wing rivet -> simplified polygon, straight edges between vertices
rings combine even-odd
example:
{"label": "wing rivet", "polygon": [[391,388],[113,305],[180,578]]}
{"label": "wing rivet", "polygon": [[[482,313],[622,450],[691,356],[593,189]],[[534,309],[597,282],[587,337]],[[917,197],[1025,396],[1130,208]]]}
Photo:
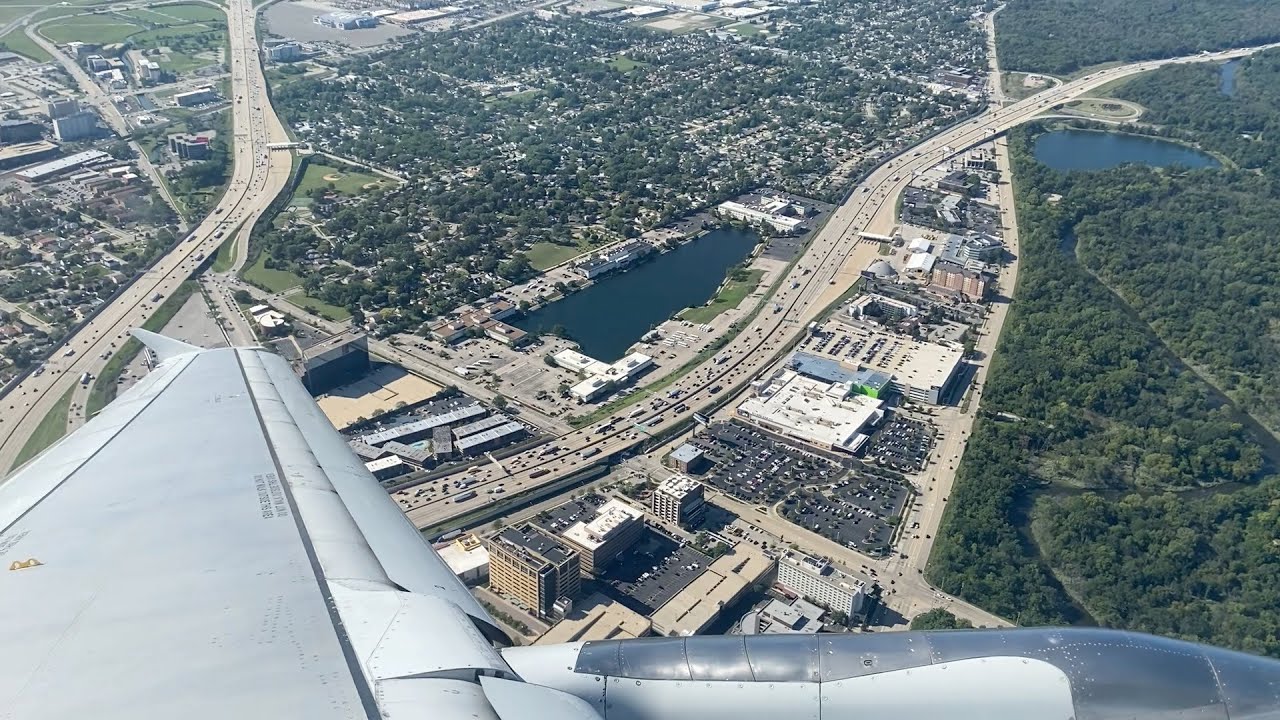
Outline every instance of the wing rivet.
{"label": "wing rivet", "polygon": [[42,565],[40,561],[34,558],[30,558],[24,561],[14,561],[9,567],[9,571],[16,571],[36,567]]}

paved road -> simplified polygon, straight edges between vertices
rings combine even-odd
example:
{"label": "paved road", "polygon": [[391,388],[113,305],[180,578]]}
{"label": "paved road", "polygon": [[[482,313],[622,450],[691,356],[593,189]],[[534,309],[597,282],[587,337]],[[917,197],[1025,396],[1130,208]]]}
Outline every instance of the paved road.
{"label": "paved road", "polygon": [[[417,527],[426,529],[477,510],[493,497],[484,493],[486,484],[505,483],[509,494],[522,492],[557,480],[644,441],[633,425],[643,423],[651,429],[665,429],[687,421],[692,414],[743,383],[773,361],[783,348],[858,278],[859,271],[878,255],[878,244],[861,242],[857,233],[896,223],[895,201],[915,174],[1031,120],[1051,107],[1120,78],[1175,63],[1215,61],[1244,56],[1279,44],[1112,67],[1003,107],[993,107],[976,118],[946,130],[875,169],[838,209],[814,239],[761,313],[726,347],[724,363],[709,361],[669,387],[677,396],[648,399],[592,426],[570,433],[554,442],[560,450],[546,453],[539,447],[503,462],[513,473],[505,474],[491,466],[471,476],[479,481],[477,498],[455,503],[449,498],[427,501],[402,493],[396,497]],[[688,406],[678,412],[672,407],[677,404]],[[637,407],[642,411],[635,417],[628,417]]]}
{"label": "paved road", "polygon": [[130,328],[139,326],[156,311],[156,295],[166,297],[194,272],[202,257],[212,254],[235,226],[252,224],[287,183],[292,163],[289,152],[269,151],[268,144],[287,141],[287,135],[270,105],[256,43],[255,28],[256,16],[249,0],[229,0],[228,13],[234,141],[233,152],[234,171],[230,185],[213,213],[196,227],[189,239],[169,253],[83,328],[68,339],[46,365],[46,373],[27,377],[0,400],[0,468],[11,468],[18,454],[42,418],[55,407],[66,391],[72,390],[72,403],[83,408],[89,389],[77,382],[83,372],[97,376],[110,354],[122,345]]}

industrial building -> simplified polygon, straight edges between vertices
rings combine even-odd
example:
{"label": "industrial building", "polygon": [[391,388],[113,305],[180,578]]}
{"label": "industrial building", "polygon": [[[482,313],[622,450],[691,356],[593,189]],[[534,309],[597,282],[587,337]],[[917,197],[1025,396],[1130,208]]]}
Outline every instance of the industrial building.
{"label": "industrial building", "polygon": [[654,634],[666,636],[689,636],[701,633],[718,618],[724,608],[731,606],[751,588],[764,582],[773,571],[776,562],[757,551],[740,543],[726,554],[715,560],[709,568],[658,609],[651,617]]}
{"label": "industrial building", "polygon": [[78,153],[14,172],[12,176],[26,183],[35,184],[47,181],[91,164],[102,162],[111,159],[107,153],[97,150],[87,150]]}
{"label": "industrial building", "polygon": [[722,202],[717,208],[717,212],[720,216],[744,222],[757,227],[769,227],[778,232],[793,233],[802,229],[807,209],[784,198],[776,198],[764,197],[757,203],[750,205],[733,201]]}
{"label": "industrial building", "polygon": [[197,135],[182,133],[174,134],[167,136],[167,144],[173,155],[181,160],[203,160],[209,158],[211,142],[214,136],[214,131],[208,131]]}
{"label": "industrial building", "polygon": [[737,416],[776,433],[825,449],[856,453],[869,438],[869,429],[878,423],[884,415],[882,402],[868,395],[855,393],[850,382],[831,383],[815,379],[786,368],[779,369],[752,383],[756,395],[742,402],[735,411]]}
{"label": "industrial building", "polygon": [[588,577],[598,576],[608,564],[622,552],[636,543],[644,530],[643,512],[617,499],[611,499],[595,511],[595,516],[589,520],[579,520],[560,533],[560,539],[579,553],[581,570]]}
{"label": "industrial building", "polygon": [[654,252],[654,247],[643,240],[630,240],[612,246],[574,264],[574,270],[586,279],[590,280],[613,271],[627,267]]}
{"label": "industrial building", "polygon": [[346,30],[373,28],[377,26],[379,20],[371,15],[351,13],[335,12],[314,16],[314,23],[335,29]]}
{"label": "industrial building", "polygon": [[705,512],[705,494],[703,484],[685,475],[676,474],[661,482],[651,495],[652,512],[661,520],[683,527],[690,527],[699,523]]}
{"label": "industrial building", "polygon": [[740,632],[745,635],[760,634],[811,634],[819,632],[823,628],[822,617],[827,613],[824,609],[802,598],[798,597],[789,603],[776,599],[771,599],[764,607],[747,612],[739,622]]}
{"label": "industrial building", "polygon": [[824,559],[793,552],[789,552],[778,560],[778,584],[835,612],[842,612],[850,618],[860,617],[864,609],[870,582],[865,579],[840,570]]}
{"label": "industrial building", "polygon": [[690,443],[683,443],[668,456],[672,466],[682,473],[697,473],[705,463],[706,459],[704,450]]}
{"label": "industrial building", "polygon": [[175,94],[173,98],[178,107],[190,107],[217,101],[219,97],[215,89],[211,86],[205,86],[191,91]]}
{"label": "industrial building", "polygon": [[347,331],[333,336],[321,342],[304,349],[301,366],[303,383],[314,397],[333,389],[353,382],[368,373],[371,367],[369,356],[367,336],[362,333]]}
{"label": "industrial building", "polygon": [[617,388],[628,384],[653,365],[652,357],[639,353],[633,353],[612,364],[602,362],[573,350],[562,350],[551,357],[558,366],[578,373],[587,379],[569,388],[570,395],[582,403],[589,402]]}
{"label": "industrial building", "polygon": [[439,543],[433,546],[439,556],[461,581],[467,584],[479,584],[489,576],[490,555],[487,549],[477,537],[468,533],[459,536],[450,541]]}
{"label": "industrial building", "polygon": [[577,552],[531,525],[508,528],[488,541],[490,586],[493,591],[512,595],[542,618],[562,617],[571,609],[573,600],[579,593],[581,585],[580,571],[580,558]]}
{"label": "industrial building", "polygon": [[648,636],[651,631],[651,620],[619,603],[613,601],[598,593],[593,593],[575,603],[571,612],[533,644],[540,645],[636,638]]}
{"label": "industrial building", "polygon": [[454,424],[486,415],[488,411],[480,404],[470,404],[441,413],[437,413],[416,421],[405,423],[362,436],[359,440],[369,446],[379,447],[393,440],[408,444],[432,435],[434,430],[444,428],[448,437],[447,429]]}
{"label": "industrial building", "polygon": [[455,449],[464,455],[473,456],[508,444],[524,437],[528,432],[524,425],[514,421],[509,421],[503,424],[457,440],[454,444]]}
{"label": "industrial building", "polygon": [[0,123],[0,143],[11,144],[25,143],[39,141],[42,135],[42,127],[37,123],[27,120],[2,119]]}
{"label": "industrial building", "polygon": [[979,301],[985,296],[987,289],[987,283],[986,276],[980,271],[945,262],[939,264],[932,270],[930,289],[949,295],[960,296],[969,301]]}

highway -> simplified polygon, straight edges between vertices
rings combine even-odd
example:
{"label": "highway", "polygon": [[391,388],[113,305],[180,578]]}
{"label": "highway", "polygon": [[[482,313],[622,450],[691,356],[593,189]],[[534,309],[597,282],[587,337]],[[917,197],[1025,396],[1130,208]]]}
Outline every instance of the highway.
{"label": "highway", "polygon": [[41,375],[31,374],[0,399],[0,469],[12,467],[19,453],[44,416],[56,407],[65,393],[72,391],[72,402],[81,414],[91,386],[79,382],[84,372],[96,377],[109,358],[125,341],[129,330],[140,325],[155,312],[157,305],[195,272],[202,259],[208,256],[239,227],[250,227],[286,185],[291,171],[291,153],[269,150],[268,144],[288,142],[287,134],[271,107],[256,42],[256,17],[251,0],[230,0],[227,9],[229,36],[234,139],[233,156],[234,170],[228,189],[214,210],[191,234],[53,353]]}
{"label": "highway", "polygon": [[[611,417],[503,461],[506,471],[491,465],[461,471],[441,482],[470,479],[476,497],[455,503],[452,490],[429,499],[414,496],[414,488],[402,491],[395,497],[417,527],[426,529],[473,512],[501,497],[508,498],[563,478],[641,444],[645,434],[665,430],[690,420],[692,414],[739,387],[774,362],[783,349],[858,279],[859,271],[878,255],[878,244],[860,241],[860,231],[884,233],[896,223],[896,200],[915,174],[1035,118],[1052,106],[1070,100],[1117,79],[1174,63],[1220,61],[1279,46],[1271,45],[1144,62],[1106,69],[1003,107],[994,107],[909,149],[875,169],[850,195],[812,240],[757,316],[718,355],[724,362],[711,359],[670,385],[667,396],[650,398]],[[504,495],[491,495],[484,491],[500,483],[504,486]]]}

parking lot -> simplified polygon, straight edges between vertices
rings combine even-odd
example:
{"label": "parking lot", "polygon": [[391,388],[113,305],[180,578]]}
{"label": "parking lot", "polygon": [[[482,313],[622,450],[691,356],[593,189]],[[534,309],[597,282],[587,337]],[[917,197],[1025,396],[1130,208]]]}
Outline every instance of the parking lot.
{"label": "parking lot", "polygon": [[874,556],[888,553],[896,519],[900,519],[910,494],[908,487],[895,481],[867,476],[860,476],[840,481],[820,490],[801,488],[785,499],[780,509],[782,515],[789,521],[862,553]]}
{"label": "parking lot", "polygon": [[883,424],[870,440],[865,454],[868,460],[873,460],[879,465],[903,472],[919,472],[923,470],[935,443],[936,427],[926,422],[894,415],[893,418]]}
{"label": "parking lot", "polygon": [[778,502],[791,490],[803,484],[821,484],[842,476],[845,471],[838,464],[795,447],[753,428],[732,423],[711,425],[705,433],[695,437],[692,442],[705,450],[708,458],[717,465],[702,480],[709,485],[744,502],[766,505]]}
{"label": "parking lot", "polygon": [[707,569],[712,562],[711,558],[689,546],[681,546],[678,541],[648,526],[635,546],[621,555],[605,574],[602,592],[642,615],[650,615],[682,590]]}

